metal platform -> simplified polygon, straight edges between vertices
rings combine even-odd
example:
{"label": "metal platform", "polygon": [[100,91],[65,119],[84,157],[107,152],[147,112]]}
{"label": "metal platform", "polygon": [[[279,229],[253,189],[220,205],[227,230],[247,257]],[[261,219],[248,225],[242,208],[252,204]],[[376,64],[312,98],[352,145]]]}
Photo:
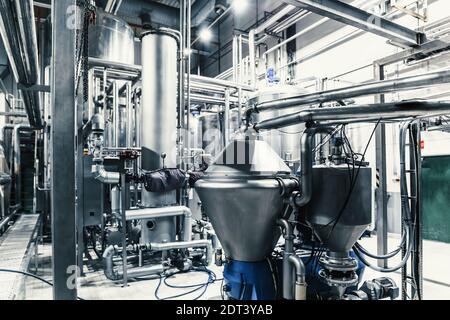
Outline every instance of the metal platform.
{"label": "metal platform", "polygon": [[[0,238],[0,269],[9,269],[14,270],[27,271],[31,254],[32,254],[34,245],[31,241],[36,237],[39,215],[35,215],[27,214],[20,217],[10,229],[6,232],[4,236]],[[23,292],[24,281],[25,276],[7,272],[0,272],[0,300],[13,300],[20,299]]]}

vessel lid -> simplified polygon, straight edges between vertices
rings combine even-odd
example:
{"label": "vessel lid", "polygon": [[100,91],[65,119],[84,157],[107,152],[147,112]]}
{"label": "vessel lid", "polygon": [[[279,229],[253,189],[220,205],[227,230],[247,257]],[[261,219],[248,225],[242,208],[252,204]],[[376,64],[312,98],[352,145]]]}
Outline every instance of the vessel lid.
{"label": "vessel lid", "polygon": [[254,137],[247,136],[235,139],[218,155],[213,163],[206,172],[207,176],[270,176],[286,174],[290,174],[291,170],[272,148],[264,141],[258,140]]}

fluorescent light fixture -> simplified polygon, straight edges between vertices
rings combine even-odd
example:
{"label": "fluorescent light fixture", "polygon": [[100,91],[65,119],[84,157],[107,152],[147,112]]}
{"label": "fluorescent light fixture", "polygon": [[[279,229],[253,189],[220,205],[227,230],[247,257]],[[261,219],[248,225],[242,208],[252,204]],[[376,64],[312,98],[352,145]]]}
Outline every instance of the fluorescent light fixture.
{"label": "fluorescent light fixture", "polygon": [[199,37],[201,41],[206,43],[211,41],[213,36],[211,30],[207,28],[203,28],[199,33]]}

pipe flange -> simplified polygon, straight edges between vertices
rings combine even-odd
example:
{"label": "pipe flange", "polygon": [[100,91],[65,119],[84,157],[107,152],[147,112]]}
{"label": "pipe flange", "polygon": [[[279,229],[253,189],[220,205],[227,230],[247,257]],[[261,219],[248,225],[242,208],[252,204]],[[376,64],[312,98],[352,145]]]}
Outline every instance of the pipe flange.
{"label": "pipe flange", "polygon": [[349,256],[344,258],[330,257],[329,255],[325,255],[325,257],[320,258],[319,262],[322,267],[330,271],[344,272],[348,272],[355,271],[358,269],[358,262],[353,258]]}
{"label": "pipe flange", "polygon": [[342,272],[330,271],[325,269],[321,269],[318,274],[322,281],[329,286],[340,287],[345,287],[345,288],[357,285],[359,278],[356,272],[352,271],[346,272]]}

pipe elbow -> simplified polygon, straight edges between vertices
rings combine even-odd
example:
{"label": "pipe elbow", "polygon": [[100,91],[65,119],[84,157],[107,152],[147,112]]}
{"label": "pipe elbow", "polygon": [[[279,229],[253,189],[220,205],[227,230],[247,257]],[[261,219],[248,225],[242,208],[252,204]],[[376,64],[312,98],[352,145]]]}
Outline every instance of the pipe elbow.
{"label": "pipe elbow", "polygon": [[114,258],[115,252],[115,248],[112,244],[111,246],[107,247],[104,252],[102,258],[103,256],[104,262],[104,272],[105,276],[110,280],[115,281],[121,280],[119,275],[114,269],[113,256]]}
{"label": "pipe elbow", "polygon": [[119,184],[120,180],[120,173],[116,172],[107,172],[103,165],[96,164],[92,166],[92,173],[95,179],[99,181],[104,184]]}
{"label": "pipe elbow", "polygon": [[289,256],[289,262],[292,263],[295,269],[296,273],[296,277],[297,277],[296,281],[301,284],[304,284],[305,282],[306,273],[306,269],[304,264],[301,258],[294,254]]}
{"label": "pipe elbow", "polygon": [[283,219],[278,219],[277,221],[277,225],[281,228],[283,233],[283,237],[286,239],[291,239],[293,235],[293,229],[291,225],[287,220]]}

